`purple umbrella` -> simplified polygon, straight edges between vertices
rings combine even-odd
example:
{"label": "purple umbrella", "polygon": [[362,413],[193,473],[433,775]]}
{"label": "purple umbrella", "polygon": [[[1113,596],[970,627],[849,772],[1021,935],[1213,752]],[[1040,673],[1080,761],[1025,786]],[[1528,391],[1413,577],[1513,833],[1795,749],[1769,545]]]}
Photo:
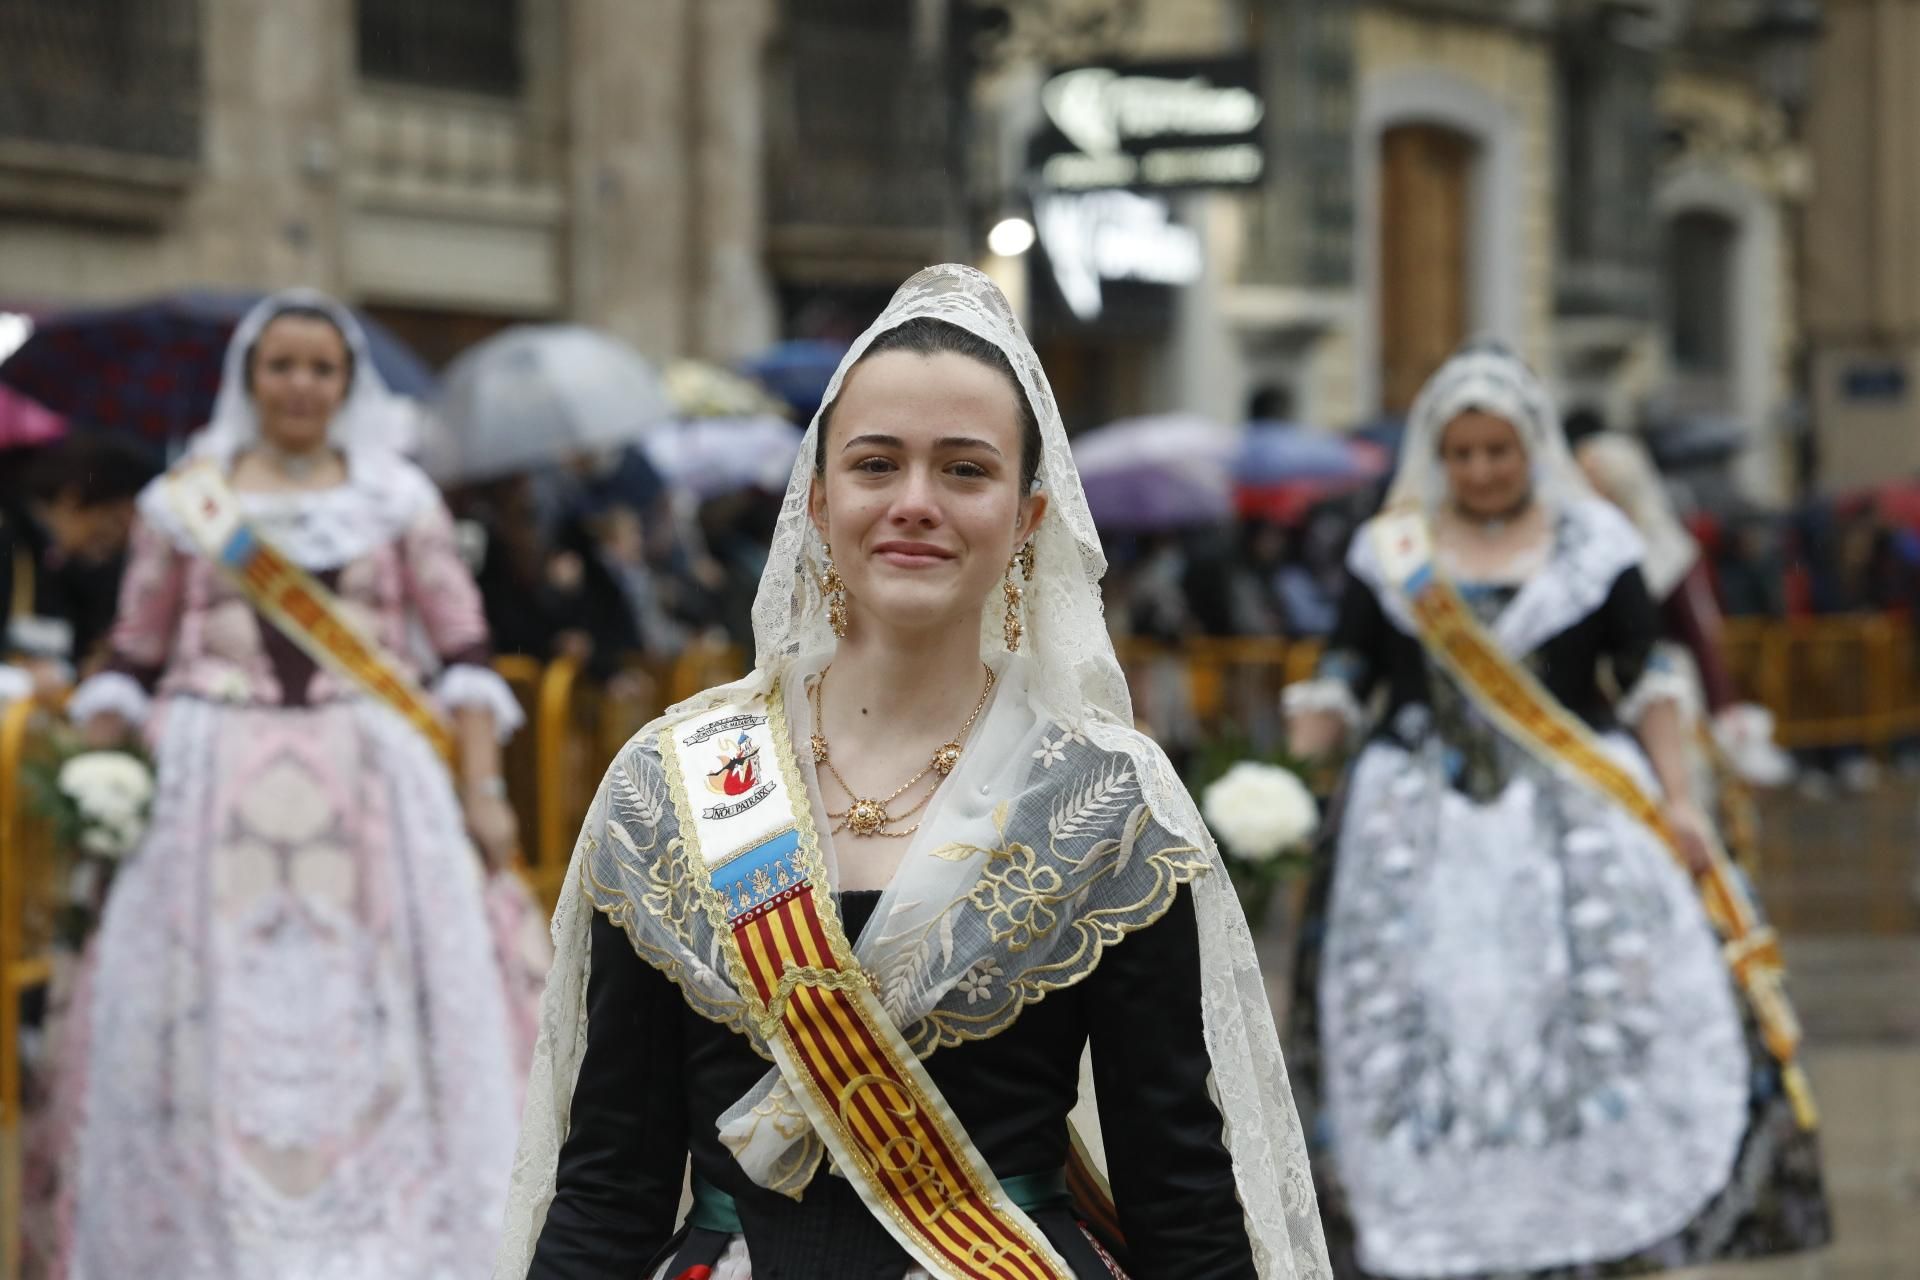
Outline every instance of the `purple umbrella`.
{"label": "purple umbrella", "polygon": [[1082,481],[1094,521],[1100,529],[1117,532],[1144,533],[1212,525],[1230,520],[1234,513],[1232,489],[1225,472],[1202,461],[1185,460],[1161,462],[1147,461],[1103,466],[1093,471],[1082,470]]}
{"label": "purple umbrella", "polygon": [[1073,454],[1097,525],[1111,531],[1150,532],[1214,524],[1231,519],[1233,512],[1232,486],[1228,466],[1239,445],[1241,431],[1193,414],[1165,414],[1122,420],[1084,433],[1073,440]]}

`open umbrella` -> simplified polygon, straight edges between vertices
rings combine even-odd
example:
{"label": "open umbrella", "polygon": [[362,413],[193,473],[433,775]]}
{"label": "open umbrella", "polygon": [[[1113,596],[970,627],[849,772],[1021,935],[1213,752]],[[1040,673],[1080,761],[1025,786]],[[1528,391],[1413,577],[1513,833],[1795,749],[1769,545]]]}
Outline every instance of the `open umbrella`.
{"label": "open umbrella", "polygon": [[1295,424],[1275,422],[1256,422],[1247,430],[1233,464],[1234,478],[1244,485],[1263,485],[1305,480],[1347,480],[1377,474],[1379,451],[1372,445],[1364,454],[1344,437]]}
{"label": "open umbrella", "polygon": [[643,447],[650,461],[670,485],[690,492],[701,502],[752,488],[777,495],[784,492],[804,434],[800,428],[783,419],[771,415],[745,418],[703,418],[684,421],[657,429],[647,437]]}
{"label": "open umbrella", "polygon": [[1738,420],[1726,416],[1702,414],[1675,418],[1661,423],[1646,433],[1645,442],[1661,470],[1681,469],[1724,462],[1753,443],[1753,434]]}
{"label": "open umbrella", "polygon": [[[132,433],[162,443],[184,439],[208,422],[220,380],[225,349],[234,327],[263,294],[190,291],[132,304],[36,316],[29,338],[0,365],[0,381],[70,420]],[[436,385],[431,371],[396,336],[365,315],[357,315],[367,335],[375,364],[392,391],[404,396],[427,397]]]}
{"label": "open umbrella", "polygon": [[420,454],[423,466],[442,484],[468,483],[531,470],[582,455],[602,454],[639,441],[649,430],[674,418],[674,406],[662,379],[647,360],[614,337],[581,325],[543,325],[512,327],[466,352],[450,367]]}
{"label": "open umbrella", "polygon": [[787,412],[787,405],[751,379],[703,361],[683,358],[671,362],[665,369],[665,383],[679,415],[684,418],[750,418],[766,415],[778,416]]}
{"label": "open umbrella", "polygon": [[832,377],[848,348],[848,344],[822,340],[789,340],[777,344],[742,362],[740,368],[788,404],[801,419],[810,420],[820,406]]}
{"label": "open umbrella", "polygon": [[66,420],[22,394],[0,386],[0,450],[46,444],[63,436],[67,429]]}
{"label": "open umbrella", "polygon": [[1216,524],[1233,518],[1233,491],[1229,465],[1239,446],[1241,431],[1196,415],[1168,414],[1123,420],[1084,433],[1073,441],[1074,456],[1095,522],[1102,529],[1117,532],[1154,532]]}
{"label": "open umbrella", "polygon": [[1249,429],[1234,464],[1237,509],[1242,515],[1292,525],[1317,503],[1361,487],[1379,478],[1387,468],[1389,454],[1379,445],[1290,424],[1256,423]]}

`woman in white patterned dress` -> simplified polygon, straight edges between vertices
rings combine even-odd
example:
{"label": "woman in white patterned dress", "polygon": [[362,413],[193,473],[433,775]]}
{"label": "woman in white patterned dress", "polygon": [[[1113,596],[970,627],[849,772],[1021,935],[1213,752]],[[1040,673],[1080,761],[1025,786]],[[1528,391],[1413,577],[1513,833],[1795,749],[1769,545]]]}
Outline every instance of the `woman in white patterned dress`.
{"label": "woman in white patterned dress", "polygon": [[253,605],[198,547],[166,476],[142,495],[109,670],[77,689],[70,711],[97,740],[141,732],[157,761],[158,790],[146,839],[116,878],[96,943],[78,1086],[82,1103],[70,1169],[71,1271],[80,1280],[141,1276],[249,1280],[463,1280],[484,1273],[504,1204],[521,1078],[513,1008],[488,922],[480,847],[496,866],[511,852],[514,825],[499,788],[499,738],[521,720],[514,698],[488,667],[485,623],[438,492],[389,443],[397,418],[350,311],[317,294],[297,292],[268,299],[235,331],[213,420],[184,466],[213,465],[255,532],[334,593],[343,614],[411,673],[424,647],[441,673],[434,691],[461,744],[458,784],[423,732],[383,702],[321,665]]}
{"label": "woman in white patterned dress", "polygon": [[[1501,348],[1467,348],[1434,376],[1416,404],[1386,514],[1362,528],[1350,552],[1347,592],[1316,679],[1288,691],[1293,747],[1304,756],[1327,756],[1350,731],[1365,730],[1304,919],[1289,1049],[1310,1131],[1335,1272],[1349,1277],[1609,1276],[1808,1247],[1829,1235],[1814,1134],[1802,1126],[1688,875],[1706,866],[1708,828],[1694,801],[1680,711],[1682,681],[1650,660],[1660,627],[1639,568],[1643,542],[1616,509],[1592,494],[1571,460],[1552,402],[1526,366]],[[1649,794],[1666,796],[1663,817],[1689,867],[1628,811],[1525,744],[1425,644],[1406,580],[1396,580],[1394,536],[1410,513],[1432,532],[1433,564],[1499,649]]]}

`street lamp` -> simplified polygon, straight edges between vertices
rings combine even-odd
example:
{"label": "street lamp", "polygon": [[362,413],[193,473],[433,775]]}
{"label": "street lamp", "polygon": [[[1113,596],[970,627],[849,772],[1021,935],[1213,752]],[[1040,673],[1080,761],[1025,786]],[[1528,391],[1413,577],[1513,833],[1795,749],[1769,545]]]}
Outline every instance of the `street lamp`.
{"label": "street lamp", "polygon": [[988,247],[995,254],[1002,257],[1018,257],[1028,252],[1035,242],[1036,234],[1034,226],[1028,219],[1018,216],[1009,216],[999,221],[990,231],[987,238]]}

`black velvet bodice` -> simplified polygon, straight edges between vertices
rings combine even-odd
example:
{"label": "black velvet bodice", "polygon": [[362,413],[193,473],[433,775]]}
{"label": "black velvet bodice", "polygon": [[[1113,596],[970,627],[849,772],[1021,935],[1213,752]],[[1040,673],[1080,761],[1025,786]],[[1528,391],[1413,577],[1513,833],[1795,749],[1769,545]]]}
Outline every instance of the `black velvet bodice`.
{"label": "black velvet bodice", "polygon": [[[1558,702],[1600,733],[1616,728],[1615,696],[1634,687],[1646,671],[1661,630],[1657,611],[1637,567],[1621,572],[1598,607],[1550,637],[1521,659]],[[1435,671],[1419,640],[1398,628],[1386,614],[1373,587],[1350,572],[1340,603],[1338,623],[1327,643],[1320,672],[1346,681],[1363,707],[1378,688],[1385,686],[1387,707],[1377,722],[1379,734],[1403,738],[1408,720],[1400,714],[1406,707],[1433,707]],[[1603,685],[1603,671],[1611,677],[1614,692]]]}
{"label": "black velvet bodice", "polygon": [[[757,1280],[897,1280],[914,1264],[842,1179],[822,1169],[798,1203],[752,1184],[717,1139],[715,1121],[770,1069],[742,1037],[693,1013],[669,979],[639,959],[621,929],[595,914],[588,996],[588,1043],[574,1095],[569,1135],[559,1158],[557,1188],[529,1275],[538,1280],[638,1280],[669,1256],[679,1268],[716,1256],[725,1239],[673,1233],[686,1166],[735,1198]],[[1202,1275],[1228,1280],[1256,1275],[1218,1111],[1209,1097],[1200,999],[1198,933],[1191,895],[1183,888],[1164,917],[1113,945],[1087,979],[1031,1005],[1001,1035],[938,1051],[925,1061],[930,1075],[997,1177],[1051,1173],[1066,1165],[1069,1113],[1076,1100],[1081,1049],[1091,1042],[1110,1177],[1135,1277]],[[1035,1221],[1082,1278],[1108,1274],[1067,1208],[1036,1211]],[[846,930],[856,938],[877,905],[877,893],[849,893],[841,901]]]}

